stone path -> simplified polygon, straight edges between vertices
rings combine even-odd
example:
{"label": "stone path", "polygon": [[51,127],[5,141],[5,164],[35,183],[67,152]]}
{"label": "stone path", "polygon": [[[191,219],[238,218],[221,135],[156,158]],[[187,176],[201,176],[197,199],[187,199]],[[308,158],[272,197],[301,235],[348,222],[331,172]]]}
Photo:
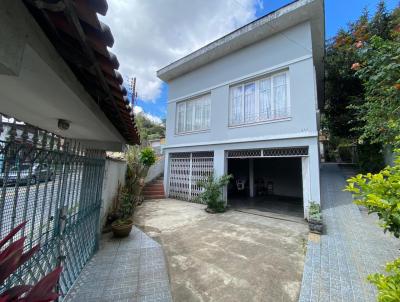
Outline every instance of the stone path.
{"label": "stone path", "polygon": [[148,302],[152,301],[167,302],[172,302],[168,275],[163,251],[161,246],[155,241],[135,227],[130,236],[123,239],[114,239],[111,234],[105,235],[101,241],[99,250],[85,267],[75,284],[68,294],[64,301],[73,302],[95,302],[109,301],[118,302],[122,301],[131,302]]}
{"label": "stone path", "polygon": [[366,281],[367,275],[378,271],[383,272],[384,264],[400,256],[399,250],[400,246],[400,241],[389,235],[383,233],[382,229],[378,227],[376,217],[368,215],[364,210],[360,211],[359,207],[353,204],[351,194],[342,190],[346,184],[345,179],[352,174],[349,170],[339,168],[336,164],[324,164],[321,170],[321,186],[322,210],[325,227],[324,233],[319,240],[309,240],[303,276],[301,293],[299,301],[325,302],[334,301],[351,302],[376,301],[376,289]]}

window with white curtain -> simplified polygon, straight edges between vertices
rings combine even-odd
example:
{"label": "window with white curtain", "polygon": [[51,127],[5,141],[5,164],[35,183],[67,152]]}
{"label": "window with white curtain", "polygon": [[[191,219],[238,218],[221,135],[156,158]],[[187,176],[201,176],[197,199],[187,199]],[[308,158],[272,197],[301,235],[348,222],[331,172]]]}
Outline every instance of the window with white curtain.
{"label": "window with white curtain", "polygon": [[176,129],[176,133],[179,134],[190,132],[202,131],[210,129],[210,109],[211,111],[210,95],[204,95],[204,96],[194,99],[177,103],[177,112]]}
{"label": "window with white curtain", "polygon": [[230,110],[229,125],[232,126],[255,123],[286,118],[290,116],[290,108],[288,96],[288,72],[282,72],[277,74],[247,83],[230,87]]}

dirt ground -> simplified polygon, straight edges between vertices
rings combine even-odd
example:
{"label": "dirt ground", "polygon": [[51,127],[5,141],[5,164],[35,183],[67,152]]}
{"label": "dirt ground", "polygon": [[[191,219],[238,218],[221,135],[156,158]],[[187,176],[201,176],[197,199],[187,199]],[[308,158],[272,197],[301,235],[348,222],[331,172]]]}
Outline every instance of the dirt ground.
{"label": "dirt ground", "polygon": [[308,234],[307,224],[300,221],[286,221],[282,215],[273,218],[230,210],[222,214],[209,214],[204,211],[205,206],[171,199],[147,201],[137,208],[135,215],[135,224],[157,240],[163,245],[168,264],[172,293],[175,302],[216,301],[275,301],[297,301],[299,297],[304,261],[306,238]]}

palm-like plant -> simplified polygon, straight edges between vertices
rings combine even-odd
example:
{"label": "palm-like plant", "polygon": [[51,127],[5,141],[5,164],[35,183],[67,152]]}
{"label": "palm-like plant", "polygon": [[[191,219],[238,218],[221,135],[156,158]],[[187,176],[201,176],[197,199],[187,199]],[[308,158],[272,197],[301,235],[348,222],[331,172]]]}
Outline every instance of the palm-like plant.
{"label": "palm-like plant", "polygon": [[[37,283],[34,285],[18,285],[10,288],[1,293],[0,294],[0,302],[48,302],[53,301],[58,298],[59,294],[53,291],[63,268],[57,266],[57,268],[44,277]],[[0,242],[0,283],[3,285],[6,280],[20,267],[34,255],[39,250],[39,245],[35,246],[28,251],[24,253],[24,244],[26,237],[22,237],[12,243],[12,238],[25,226],[26,222],[23,222],[15,228],[4,238]]]}

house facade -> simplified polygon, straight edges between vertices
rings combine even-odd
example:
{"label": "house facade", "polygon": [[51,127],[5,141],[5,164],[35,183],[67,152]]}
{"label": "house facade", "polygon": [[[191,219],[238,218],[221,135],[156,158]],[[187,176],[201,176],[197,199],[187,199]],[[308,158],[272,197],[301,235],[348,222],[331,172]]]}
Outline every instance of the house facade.
{"label": "house facade", "polygon": [[234,180],[224,191],[224,198],[228,203],[235,198],[260,198],[266,196],[297,198],[302,200],[303,213],[306,218],[308,204],[312,201],[320,203],[318,124],[319,108],[322,103],[323,91],[324,17],[322,0],[301,0],[290,4],[235,31],[215,41],[158,71],[158,77],[169,84],[169,96],[167,112],[164,184],[167,196],[185,200],[194,200],[200,191],[196,183],[212,174],[219,175],[227,173],[233,174]]}

